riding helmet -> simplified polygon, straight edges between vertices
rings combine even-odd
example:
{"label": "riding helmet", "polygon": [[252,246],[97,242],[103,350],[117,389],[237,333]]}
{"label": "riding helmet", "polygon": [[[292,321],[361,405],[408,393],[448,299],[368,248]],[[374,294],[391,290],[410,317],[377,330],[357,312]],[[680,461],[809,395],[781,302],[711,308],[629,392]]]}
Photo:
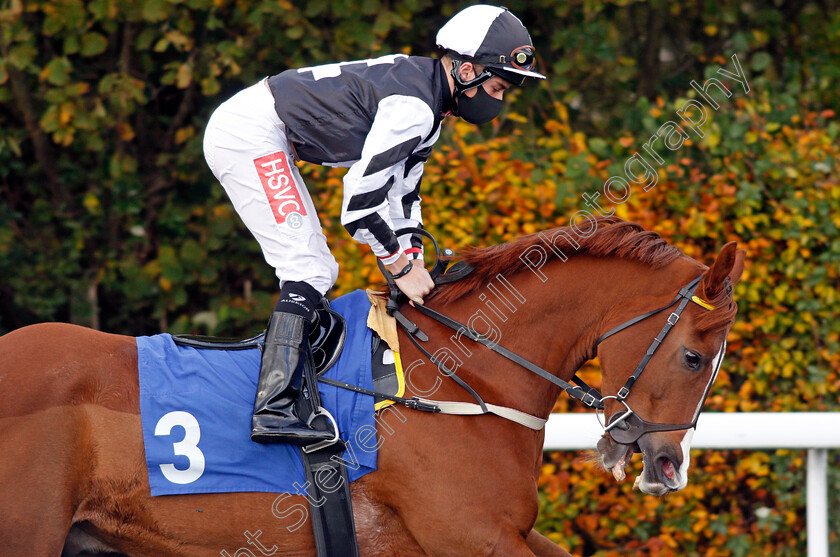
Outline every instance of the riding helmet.
{"label": "riding helmet", "polygon": [[[452,59],[459,62],[466,61],[485,66],[488,71],[516,85],[522,85],[526,77],[545,79],[544,75],[533,71],[535,64],[534,47],[530,35],[520,20],[505,8],[487,5],[475,5],[466,8],[455,15],[439,30],[436,39],[437,45],[448,53]],[[477,85],[477,79],[469,82],[471,86]],[[480,81],[486,81],[487,77]]]}

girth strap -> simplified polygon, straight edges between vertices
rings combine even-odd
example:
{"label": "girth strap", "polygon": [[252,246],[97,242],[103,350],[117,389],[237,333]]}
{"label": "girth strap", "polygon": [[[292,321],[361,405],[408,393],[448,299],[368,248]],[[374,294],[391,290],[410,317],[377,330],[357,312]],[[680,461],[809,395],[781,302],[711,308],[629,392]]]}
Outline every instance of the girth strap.
{"label": "girth strap", "polygon": [[[350,557],[358,557],[358,551],[349,481],[344,460],[341,458],[346,447],[345,443],[340,439],[340,433],[334,419],[330,418],[335,429],[335,441],[329,440],[299,448],[308,485],[310,514],[317,553],[317,557],[333,557],[338,555]],[[309,359],[303,370],[305,386],[298,401],[298,410],[306,421],[317,419],[325,414],[330,416],[323,407],[317,383],[318,378],[310,352]]]}
{"label": "girth strap", "polygon": [[350,492],[350,484],[345,465],[341,458],[346,445],[340,441],[330,447],[309,453],[301,449],[301,453],[309,491],[310,514],[318,557],[331,557],[340,556],[359,557]]}

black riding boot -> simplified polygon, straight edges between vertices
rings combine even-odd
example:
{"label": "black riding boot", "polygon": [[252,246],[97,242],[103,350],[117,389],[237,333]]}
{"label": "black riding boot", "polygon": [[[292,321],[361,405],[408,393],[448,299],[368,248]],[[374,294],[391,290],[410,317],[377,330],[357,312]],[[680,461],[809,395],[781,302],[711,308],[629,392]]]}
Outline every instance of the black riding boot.
{"label": "black riding boot", "polygon": [[293,443],[299,445],[306,445],[333,438],[334,432],[314,429],[305,423],[298,417],[295,407],[302,385],[303,367],[309,356],[308,320],[302,316],[290,313],[275,311],[271,316],[266,333],[252,423],[251,440],[260,443]]}

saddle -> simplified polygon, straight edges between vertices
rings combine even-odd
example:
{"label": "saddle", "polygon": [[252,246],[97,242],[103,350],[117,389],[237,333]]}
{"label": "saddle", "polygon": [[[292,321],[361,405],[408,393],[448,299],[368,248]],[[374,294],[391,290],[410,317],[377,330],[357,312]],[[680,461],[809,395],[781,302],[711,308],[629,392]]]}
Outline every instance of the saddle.
{"label": "saddle", "polygon": [[[310,329],[309,338],[312,351],[316,375],[320,376],[330,368],[338,359],[342,351],[346,336],[346,324],[343,316],[332,310],[327,300],[323,297],[315,309],[315,319]],[[262,349],[264,342],[264,332],[253,337],[241,340],[228,338],[198,335],[173,335],[173,339],[176,344],[201,349],[232,350]]]}

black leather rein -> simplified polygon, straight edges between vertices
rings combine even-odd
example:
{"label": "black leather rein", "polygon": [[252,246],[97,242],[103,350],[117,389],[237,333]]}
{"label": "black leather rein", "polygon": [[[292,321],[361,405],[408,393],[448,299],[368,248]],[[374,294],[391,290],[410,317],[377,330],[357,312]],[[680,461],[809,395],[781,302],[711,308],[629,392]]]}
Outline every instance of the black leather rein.
{"label": "black leather rein", "polygon": [[[647,422],[634,413],[625,401],[632,387],[641,375],[666,336],[678,321],[687,305],[691,300],[709,311],[714,307],[694,296],[702,276],[700,275],[685,286],[681,288],[673,300],[666,305],[635,317],[609,330],[597,339],[596,346],[608,338],[648,318],[658,314],[678,304],[654,339],[634,371],[616,395],[605,397],[588,385],[575,374],[572,379],[574,385],[559,378],[528,360],[484,336],[477,333],[469,327],[435,310],[419,303],[414,306],[417,311],[473,341],[479,343],[520,366],[559,387],[569,396],[598,411],[604,411],[606,399],[614,399],[627,409],[613,415],[603,427],[617,443],[634,444],[644,433],[688,429],[696,427],[697,413],[690,424],[668,424]],[[400,312],[399,301],[406,299],[399,290],[390,274],[380,262],[380,267],[388,283],[390,295],[387,305],[388,313],[396,318],[415,347],[431,362],[468,392],[487,413],[485,402],[468,384],[422,346],[420,342],[428,342],[428,337],[419,327]],[[396,234],[408,233],[421,234],[431,239],[435,246],[437,262],[431,274],[438,284],[448,263],[441,264],[440,251],[433,237],[422,229],[401,229]],[[716,369],[704,394],[704,401],[717,372]]]}
{"label": "black leather rein", "polygon": [[[598,409],[603,409],[602,397],[596,390],[589,386],[576,375],[572,379],[578,385],[573,385],[557,377],[521,356],[480,335],[465,325],[424,305],[418,305],[414,306],[418,311],[475,342],[479,343],[531,372],[561,388],[569,396],[582,402],[587,406]],[[448,375],[455,377],[454,372],[451,372],[439,362],[415,340],[415,335],[406,330],[407,335],[421,352]]]}

